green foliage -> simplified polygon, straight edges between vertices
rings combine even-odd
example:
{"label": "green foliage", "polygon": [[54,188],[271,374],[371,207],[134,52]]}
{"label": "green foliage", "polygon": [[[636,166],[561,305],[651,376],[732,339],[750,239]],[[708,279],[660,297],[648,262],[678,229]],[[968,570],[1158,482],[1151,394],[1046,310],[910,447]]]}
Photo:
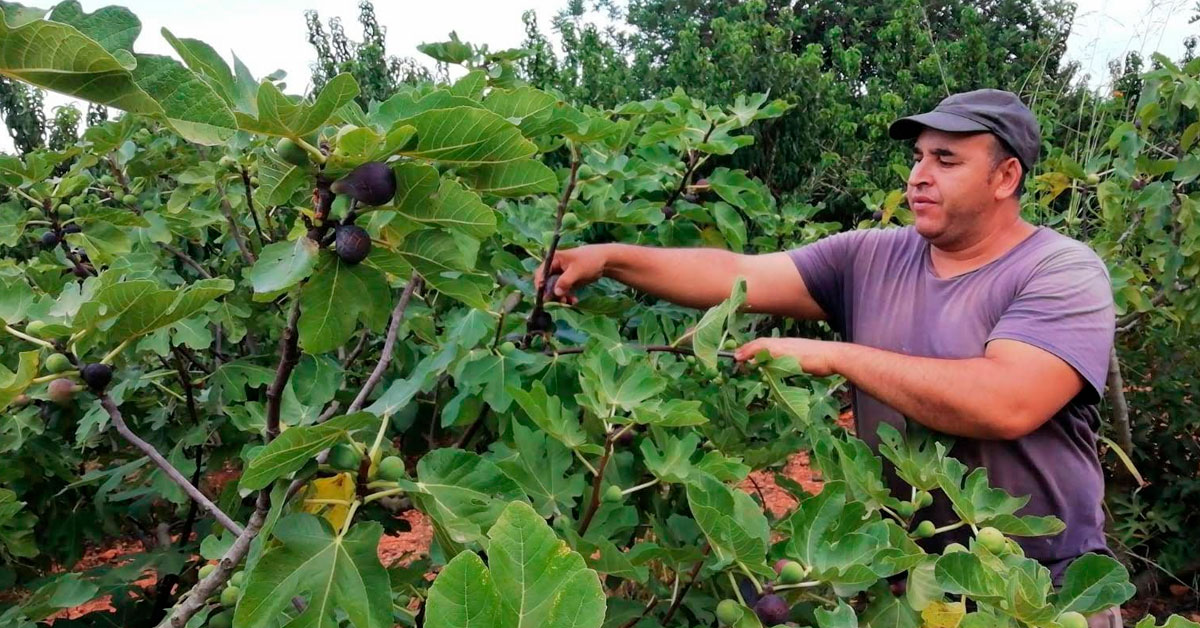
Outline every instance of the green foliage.
{"label": "green foliage", "polygon": [[[1058,519],[1016,515],[1028,498],[1008,495],[946,455],[949,443],[915,429],[884,433],[881,451],[917,489],[905,514],[881,481],[882,462],[864,442],[835,427],[837,383],[804,376],[794,360],[768,360],[749,373],[727,368],[726,339],[798,332],[797,324],[743,312],[744,281],[704,313],[648,301],[601,280],[570,307],[537,297],[529,277],[553,248],[597,240],[766,252],[814,240],[839,228],[816,219],[817,205],[776,198],[766,181],[720,160],[756,143],[755,126],[781,121],[805,101],[772,100],[760,92],[705,101],[682,89],[594,109],[521,82],[517,69],[526,51],[492,51],[453,38],[421,47],[441,63],[461,63],[469,71],[453,84],[400,85],[335,65],[310,99],[288,96],[275,76],[257,82],[235,57],[233,69],[205,43],[162,32],[182,61],[134,53],[140,22],[119,6],[86,15],[70,0],[47,13],[5,4],[0,36],[0,73],[126,110],[68,146],[0,159],[0,180],[12,194],[0,208],[2,354],[0,469],[0,580],[34,592],[2,609],[0,625],[23,625],[102,594],[111,595],[131,626],[165,608],[190,625],[415,625],[409,595],[420,596],[427,626],[603,626],[643,620],[673,628],[722,621],[746,628],[789,614],[823,626],[917,625],[925,612],[959,618],[962,625],[1048,625],[1065,612],[1091,613],[1125,601],[1133,593],[1125,567],[1107,556],[1088,555],[1073,563],[1056,591],[1045,568],[1002,537],[1060,533]],[[1152,209],[1192,207],[1175,189],[1193,182],[1186,157],[1170,165],[1139,161],[1140,135],[1116,134],[1102,187],[1135,172],[1153,180],[1135,200]],[[773,468],[804,447],[827,483],[779,519],[738,486],[751,471]],[[61,574],[85,544],[157,522],[182,522],[183,531],[121,565]],[[378,541],[405,506],[424,512],[435,531],[429,561],[388,569],[379,562]],[[964,525],[992,527],[968,548],[931,556],[914,539],[946,531],[916,520],[931,490],[946,494]],[[1131,265],[1159,285],[1194,275],[1193,234],[1149,219],[1130,243],[1151,249],[1163,235],[1179,236],[1181,252],[1167,270],[1131,253]],[[1147,74],[1146,127],[1179,120],[1197,71]],[[396,193],[376,207],[354,202],[331,183],[372,161],[395,174]],[[160,599],[126,595],[147,568],[163,575],[191,573],[196,554],[221,566]],[[50,374],[44,363],[56,352],[74,363],[111,367],[112,382],[78,391],[73,370]],[[353,225],[370,236],[369,255],[353,265],[337,257],[335,233]],[[205,497],[190,484],[227,464],[241,474],[218,494]],[[1041,210],[1052,212],[1054,176],[1034,183]],[[913,585],[904,599],[891,594],[885,579],[904,573]],[[304,150],[308,160],[279,158],[279,137]],[[70,404],[49,404],[55,380],[67,382]],[[1131,294],[1122,306],[1153,315]],[[789,560],[786,582],[769,565]],[[901,7],[893,18],[911,26],[914,17]],[[76,54],[39,44],[50,36]],[[560,229],[569,210],[578,228]]]}

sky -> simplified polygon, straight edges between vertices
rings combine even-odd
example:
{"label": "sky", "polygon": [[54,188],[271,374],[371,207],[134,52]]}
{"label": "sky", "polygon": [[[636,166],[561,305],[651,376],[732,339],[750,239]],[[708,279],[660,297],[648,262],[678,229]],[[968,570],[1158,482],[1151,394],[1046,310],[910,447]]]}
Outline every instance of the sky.
{"label": "sky", "polygon": [[[234,51],[257,78],[281,68],[287,72],[287,93],[305,93],[309,82],[309,67],[316,55],[306,39],[305,9],[315,9],[326,25],[330,17],[340,17],[350,39],[360,40],[357,0],[127,0],[117,3],[130,8],[144,24],[135,51],[176,56],[159,31],[165,25],[175,36],[202,39],[230,60]],[[525,10],[534,10],[543,32],[549,34],[550,19],[566,4],[566,0],[374,0],[377,19],[386,30],[387,53],[432,61],[415,49],[421,43],[446,40],[453,29],[463,41],[487,45],[495,50],[519,46],[525,37],[521,16]],[[1092,87],[1101,87],[1107,76],[1107,61],[1135,49],[1147,57],[1155,50],[1177,59],[1182,54],[1184,36],[1200,33],[1200,24],[1187,24],[1195,0],[1078,0],[1075,27],[1068,41],[1067,58],[1080,61],[1085,72],[1093,75]],[[87,13],[114,3],[110,0],[79,0]],[[50,107],[71,102],[70,98],[49,92],[45,100]],[[0,152],[13,150],[7,131],[0,133]],[[26,0],[25,5],[49,8],[56,2],[41,0]]]}

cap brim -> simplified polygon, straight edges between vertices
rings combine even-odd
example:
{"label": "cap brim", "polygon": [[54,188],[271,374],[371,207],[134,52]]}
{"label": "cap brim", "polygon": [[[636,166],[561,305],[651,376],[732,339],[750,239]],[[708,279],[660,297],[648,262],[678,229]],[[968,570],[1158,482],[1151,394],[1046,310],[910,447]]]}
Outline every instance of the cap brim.
{"label": "cap brim", "polygon": [[982,124],[955,114],[937,111],[934,111],[898,119],[889,126],[889,136],[894,139],[915,139],[926,127],[947,132],[979,132],[992,130]]}

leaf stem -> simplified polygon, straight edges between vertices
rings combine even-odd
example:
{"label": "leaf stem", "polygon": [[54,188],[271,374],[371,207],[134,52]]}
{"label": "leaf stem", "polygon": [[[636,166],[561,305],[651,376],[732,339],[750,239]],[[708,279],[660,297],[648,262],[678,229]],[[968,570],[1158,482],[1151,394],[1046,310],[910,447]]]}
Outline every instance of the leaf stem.
{"label": "leaf stem", "polygon": [[[935,529],[933,534],[935,535],[954,530],[962,527],[968,524],[964,521],[960,521],[953,524],[949,524],[945,526],[936,528]],[[974,528],[973,524],[972,526],[973,530]]]}
{"label": "leaf stem", "polygon": [[576,449],[571,449],[576,456],[589,471],[595,476],[598,472],[594,466]]}
{"label": "leaf stem", "polygon": [[386,497],[406,492],[407,489],[397,487],[397,488],[388,489],[383,491],[379,491],[366,496],[363,500],[363,504],[370,503]]}
{"label": "leaf stem", "polygon": [[6,324],[4,326],[4,330],[10,334],[16,337],[27,341],[53,350],[56,347],[52,343],[26,334]]}
{"label": "leaf stem", "polygon": [[742,606],[746,606],[746,602],[742,595],[734,577],[732,572],[726,571],[726,574],[737,599]]}
{"label": "leaf stem", "polygon": [[354,515],[362,502],[355,500],[350,506],[341,530],[338,535],[339,539],[343,538],[348,531],[352,523]]}
{"label": "leaf stem", "polygon": [[659,482],[659,478],[655,478],[647,482],[622,490],[622,495],[627,495],[649,487],[653,486]]}
{"label": "leaf stem", "polygon": [[399,327],[414,291],[420,288],[423,282],[422,278],[414,271],[409,281],[392,312],[380,359],[376,366],[353,401],[347,409],[347,415],[358,411],[362,408],[371,392],[381,379],[389,364],[393,353]]}
{"label": "leaf stem", "polygon": [[69,370],[63,372],[45,375],[40,377],[35,378],[30,382],[33,384],[45,383],[56,379],[78,377],[80,372],[77,370]]}
{"label": "leaf stem", "polygon": [[824,583],[820,581],[805,581],[800,583],[775,585],[773,590],[778,591],[792,589],[809,588],[819,586]]}
{"label": "leaf stem", "polygon": [[758,579],[748,568],[742,561],[738,560],[736,563],[741,571],[750,579],[754,586],[757,593],[761,595],[763,591],[762,585]]}
{"label": "leaf stem", "polygon": [[121,342],[121,343],[102,358],[100,363],[106,365],[111,363],[123,350],[129,346],[134,337],[130,337]]}
{"label": "leaf stem", "polygon": [[21,196],[33,203],[39,207],[43,205],[43,201],[35,198],[24,191],[18,187],[10,188]]}
{"label": "leaf stem", "polygon": [[318,164],[324,164],[326,161],[326,155],[316,147],[313,146],[303,139],[297,136],[298,137],[288,138],[291,139],[299,146],[309,153]]}

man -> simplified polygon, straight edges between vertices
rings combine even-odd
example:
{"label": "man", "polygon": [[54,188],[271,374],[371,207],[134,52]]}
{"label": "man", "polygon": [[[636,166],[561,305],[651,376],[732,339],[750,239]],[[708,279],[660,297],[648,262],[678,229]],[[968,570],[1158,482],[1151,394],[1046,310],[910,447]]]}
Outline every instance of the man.
{"label": "man", "polygon": [[[1041,143],[1037,120],[1013,93],[996,90],[980,90],[947,97],[931,112],[896,120],[889,129],[892,138],[915,140],[906,196],[916,224],[902,228],[859,230],[838,234],[790,251],[746,256],[716,249],[668,249],[604,243],[558,251],[550,272],[561,272],[553,297],[574,303],[573,290],[604,276],[678,304],[705,309],[727,298],[737,276],[747,278],[747,311],[828,321],[844,341],[835,342],[801,338],[758,338],[736,349],[736,359],[743,362],[765,348],[774,356],[793,355],[805,371],[818,376],[840,374],[852,383],[857,435],[877,448],[877,426],[884,421],[902,429],[906,418],[957,438],[952,454],[970,467],[985,466],[993,485],[1032,498],[1021,514],[1058,516],[1068,527],[1057,536],[1018,539],[1027,555],[1047,565],[1057,583],[1071,560],[1087,552],[1108,552],[1103,531],[1103,477],[1096,451],[1099,400],[1103,394],[1115,323],[1110,282],[1105,264],[1086,245],[1021,219],[1019,201],[1024,178],[1036,161]],[[938,495],[929,515],[935,522],[956,520],[944,495]],[[1092,626],[1121,626],[1114,608],[1091,617]],[[933,538],[932,551],[961,538],[962,529]],[[887,480],[894,494],[907,495],[910,489],[889,470]]]}

